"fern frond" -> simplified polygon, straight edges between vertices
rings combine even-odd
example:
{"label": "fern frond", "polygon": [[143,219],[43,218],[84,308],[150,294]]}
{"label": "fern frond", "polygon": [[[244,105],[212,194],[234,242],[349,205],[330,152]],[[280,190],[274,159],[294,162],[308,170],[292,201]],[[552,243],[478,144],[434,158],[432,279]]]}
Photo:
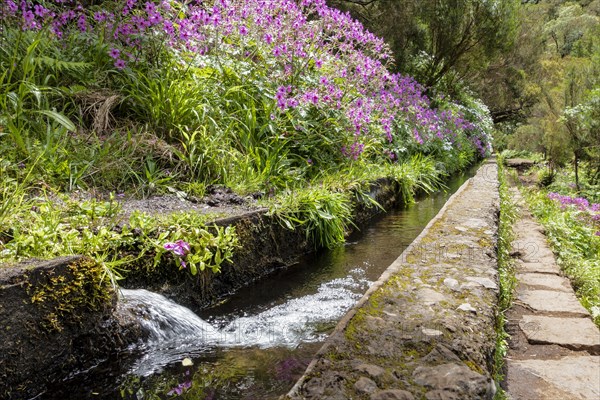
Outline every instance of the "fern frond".
{"label": "fern frond", "polygon": [[37,56],[32,59],[33,64],[38,67],[48,68],[55,73],[80,73],[92,68],[94,64],[87,62],[66,61],[47,56]]}

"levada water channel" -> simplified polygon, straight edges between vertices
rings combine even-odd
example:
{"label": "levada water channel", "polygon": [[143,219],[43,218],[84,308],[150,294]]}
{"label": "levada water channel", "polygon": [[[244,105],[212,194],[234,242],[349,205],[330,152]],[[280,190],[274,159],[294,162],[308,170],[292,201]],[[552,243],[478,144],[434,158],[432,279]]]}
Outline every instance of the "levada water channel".
{"label": "levada water channel", "polygon": [[190,310],[174,303],[160,295],[143,290],[122,290],[122,301],[144,310],[141,318],[151,337],[146,343],[133,346],[129,351],[60,383],[43,397],[50,399],[163,399],[176,397],[194,399],[275,399],[289,391],[340,318],[346,313],[368,288],[417,236],[456,190],[475,172],[475,168],[468,173],[450,180],[447,191],[432,194],[405,208],[389,211],[349,238],[344,246],[306,256],[298,263],[240,291],[218,306],[204,310]]}

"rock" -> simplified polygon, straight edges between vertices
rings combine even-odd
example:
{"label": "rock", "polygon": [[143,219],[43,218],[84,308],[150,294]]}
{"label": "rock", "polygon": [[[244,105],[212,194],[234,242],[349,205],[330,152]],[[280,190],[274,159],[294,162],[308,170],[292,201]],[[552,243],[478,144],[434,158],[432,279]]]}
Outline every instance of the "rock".
{"label": "rock", "polygon": [[365,319],[366,324],[370,327],[376,329],[380,329],[386,326],[386,322],[383,318],[379,317],[371,316],[366,316]]}
{"label": "rock", "polygon": [[423,361],[430,364],[437,364],[451,362],[461,362],[460,358],[452,351],[442,344],[438,343],[434,349],[423,358]]}
{"label": "rock", "polygon": [[430,391],[425,394],[425,399],[428,400],[463,400],[460,396],[450,391],[444,390],[432,390],[434,391]]}
{"label": "rock", "polygon": [[536,273],[525,273],[523,274],[518,274],[517,279],[520,283],[525,285],[532,286],[544,289],[569,292],[573,291],[570,282],[566,278],[555,275],[544,274]]}
{"label": "rock", "polygon": [[445,278],[443,282],[445,286],[454,291],[458,291],[460,290],[460,286],[459,282],[455,279],[451,278]]}
{"label": "rock", "polygon": [[467,277],[466,280],[468,281],[477,283],[484,287],[488,289],[498,290],[498,285],[492,279],[483,277]]}
{"label": "rock", "polygon": [[438,337],[443,335],[443,332],[433,329],[424,328],[423,327],[422,332],[425,336],[432,337]]}
{"label": "rock", "polygon": [[61,381],[70,372],[89,368],[115,351],[125,348],[143,336],[138,323],[125,315],[117,315],[115,310],[116,296],[108,281],[101,279],[103,268],[93,260],[78,256],[57,258],[49,261],[30,260],[11,267],[0,265],[0,398],[36,398],[49,386]]}
{"label": "rock", "polygon": [[519,324],[519,326],[531,344],[555,344],[575,350],[587,350],[600,355],[600,332],[593,322],[589,319],[585,318],[563,318],[542,316],[524,315]]}
{"label": "rock", "polygon": [[303,388],[306,393],[307,394],[311,396],[321,397],[324,393],[325,387],[324,387],[322,379],[321,379],[317,377],[312,377],[312,378],[306,381],[303,387]]}
{"label": "rock", "polygon": [[[420,385],[428,389],[442,391],[448,391],[458,396],[457,399],[470,399],[491,397],[493,390],[491,387],[489,378],[474,371],[462,364],[451,363],[449,364],[444,364],[433,367],[417,367],[413,373],[413,378],[416,384]],[[453,398],[451,397],[436,397],[439,398]]]}
{"label": "rock", "polygon": [[559,275],[559,268],[554,262],[550,263],[530,262],[524,262],[519,260],[517,264],[517,270],[521,272],[530,273],[537,273],[548,274]]}
{"label": "rock", "polygon": [[507,383],[508,391],[514,399],[540,400],[559,399],[564,400],[587,399],[598,399],[600,392],[600,356],[570,356],[555,360],[507,360]]}
{"label": "rock", "polygon": [[354,385],[354,387],[358,392],[366,394],[370,394],[374,392],[378,389],[377,385],[374,381],[370,379],[365,377],[361,377]]}
{"label": "rock", "polygon": [[463,311],[476,313],[477,311],[476,309],[472,307],[470,303],[464,303],[457,307],[457,309]]}
{"label": "rock", "polygon": [[532,160],[520,158],[515,158],[513,159],[506,159],[505,162],[506,166],[510,168],[514,168],[520,171],[525,171],[529,169],[534,166],[536,162]]}
{"label": "rock", "polygon": [[464,224],[466,226],[473,229],[479,229],[486,228],[489,226],[486,220],[485,220],[481,218],[471,218],[467,220],[466,220]]}
{"label": "rock", "polygon": [[384,391],[380,391],[371,395],[370,399],[373,400],[414,400],[414,396],[410,392],[403,390],[386,390]]}
{"label": "rock", "polygon": [[385,373],[385,369],[382,368],[378,366],[369,364],[362,364],[357,367],[356,368],[357,371],[367,374],[373,378],[378,378],[382,377]]}
{"label": "rock", "polygon": [[540,290],[521,290],[518,295],[518,299],[536,311],[547,312],[552,312],[567,313],[576,316],[589,316],[589,314],[585,308],[581,305],[573,293],[568,293],[556,291]]}
{"label": "rock", "polygon": [[448,300],[443,294],[431,289],[425,288],[421,288],[417,293],[418,300],[425,305],[433,305],[442,301]]}

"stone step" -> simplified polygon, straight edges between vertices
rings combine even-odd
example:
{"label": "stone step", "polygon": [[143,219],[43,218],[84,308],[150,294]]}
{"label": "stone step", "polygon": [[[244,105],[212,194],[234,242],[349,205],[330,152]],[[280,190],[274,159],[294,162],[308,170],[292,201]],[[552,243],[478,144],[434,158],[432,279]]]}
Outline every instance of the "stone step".
{"label": "stone step", "polygon": [[526,262],[540,262],[548,260],[553,260],[554,256],[553,252],[549,248],[544,239],[541,236],[535,240],[536,238],[519,239],[514,241],[512,245],[514,250],[514,254],[516,255],[522,260]]}
{"label": "stone step", "polygon": [[506,380],[511,398],[515,400],[580,400],[584,399],[595,400],[600,399],[600,356],[568,356],[557,360],[507,360],[507,369]]}
{"label": "stone step", "polygon": [[530,315],[524,315],[519,322],[519,326],[525,335],[530,344],[554,344],[574,350],[586,350],[596,355],[600,355],[600,331],[590,319],[586,318],[566,318]]}
{"label": "stone step", "polygon": [[589,313],[580,303],[573,293],[547,290],[518,290],[518,300],[535,311],[546,313],[554,313],[569,314],[572,316],[589,317]]}
{"label": "stone step", "polygon": [[539,273],[544,274],[559,275],[560,273],[559,267],[553,262],[544,263],[536,262],[525,262],[521,260],[517,260],[516,268],[518,272],[527,273]]}
{"label": "stone step", "polygon": [[571,292],[573,291],[569,279],[555,275],[536,273],[524,273],[522,274],[517,274],[516,278],[521,284],[538,288],[539,289],[543,289],[556,291]]}

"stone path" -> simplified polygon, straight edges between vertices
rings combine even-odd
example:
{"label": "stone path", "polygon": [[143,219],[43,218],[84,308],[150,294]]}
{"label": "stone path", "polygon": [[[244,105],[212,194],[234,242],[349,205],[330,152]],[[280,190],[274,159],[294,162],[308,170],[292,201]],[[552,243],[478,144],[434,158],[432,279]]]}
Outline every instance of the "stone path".
{"label": "stone path", "polygon": [[490,374],[496,335],[494,326],[498,297],[497,265],[495,253],[499,196],[495,160],[490,160],[481,167],[477,174],[458,190],[419,236],[387,270],[358,303],[341,321],[309,366],[305,374],[285,398],[294,400],[319,399],[341,400],[356,399],[385,400],[460,400],[491,399],[496,389]]}
{"label": "stone path", "polygon": [[505,385],[510,398],[514,400],[543,400],[600,399],[600,332],[588,313],[578,301],[568,280],[561,276],[553,254],[547,244],[543,229],[532,217],[518,191],[513,188],[512,193],[522,210],[521,219],[513,226],[518,238],[513,243],[513,254],[517,259],[517,278],[519,282],[513,307],[507,314],[508,325],[507,330],[511,336],[508,353]]}

